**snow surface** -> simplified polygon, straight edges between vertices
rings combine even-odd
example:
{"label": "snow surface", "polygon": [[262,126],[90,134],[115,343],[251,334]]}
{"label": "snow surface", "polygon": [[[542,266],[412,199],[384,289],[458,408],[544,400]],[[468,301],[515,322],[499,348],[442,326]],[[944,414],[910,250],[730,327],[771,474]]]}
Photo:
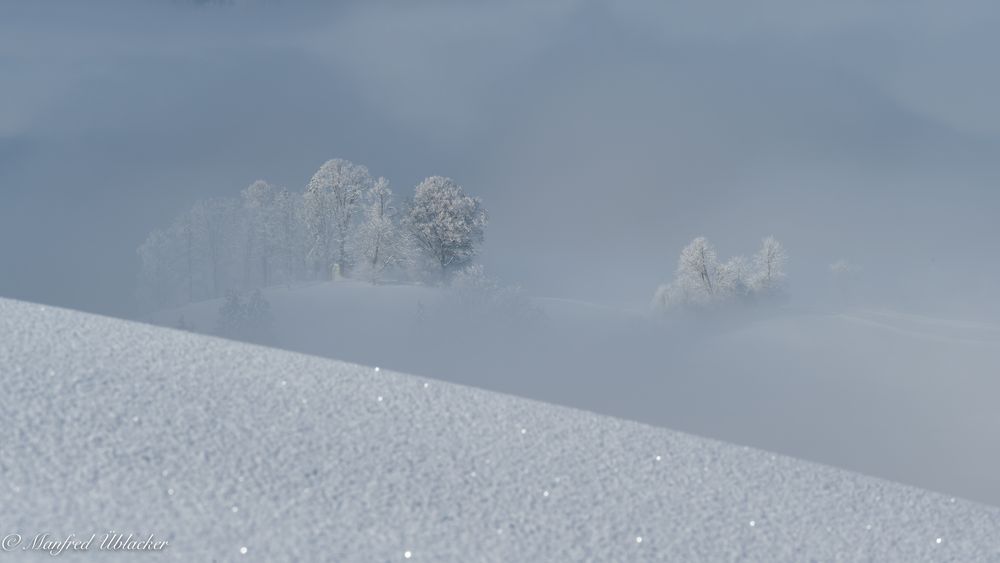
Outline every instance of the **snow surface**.
{"label": "snow surface", "polygon": [[948,561],[1000,560],[1000,509],[772,454],[604,416],[414,376],[39,305],[0,299],[0,368],[5,391],[0,397],[4,436],[0,462],[0,534],[83,534],[111,529],[165,537],[171,544],[157,559],[196,561],[471,561],[810,560]]}

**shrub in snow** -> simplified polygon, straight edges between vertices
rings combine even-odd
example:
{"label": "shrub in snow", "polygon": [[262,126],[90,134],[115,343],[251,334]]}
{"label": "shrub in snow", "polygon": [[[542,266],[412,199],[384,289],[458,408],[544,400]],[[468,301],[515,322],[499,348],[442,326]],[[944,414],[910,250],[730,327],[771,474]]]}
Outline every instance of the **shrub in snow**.
{"label": "shrub in snow", "polygon": [[724,304],[757,302],[763,299],[773,299],[783,295],[787,254],[780,243],[773,237],[763,238],[761,248],[749,262],[741,255],[720,263],[713,245],[704,237],[697,237],[682,250],[673,281],[658,287],[653,300],[654,308],[663,311],[679,308],[703,308],[716,307]]}
{"label": "shrub in snow", "polygon": [[270,305],[258,289],[246,296],[237,291],[229,291],[218,313],[217,328],[219,335],[235,339],[261,343],[271,342],[273,320]]}

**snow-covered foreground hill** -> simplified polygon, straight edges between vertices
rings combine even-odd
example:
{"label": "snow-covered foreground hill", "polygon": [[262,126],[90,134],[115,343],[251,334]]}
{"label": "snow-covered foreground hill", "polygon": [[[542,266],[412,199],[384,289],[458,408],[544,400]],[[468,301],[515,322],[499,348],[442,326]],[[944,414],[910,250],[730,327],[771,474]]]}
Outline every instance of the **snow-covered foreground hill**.
{"label": "snow-covered foreground hill", "polygon": [[[627,421],[419,377],[27,303],[0,299],[0,364],[4,439],[0,454],[0,535],[29,542],[36,534],[88,536],[116,530],[170,541],[158,559],[193,561],[476,561],[807,560],[952,561],[1000,560],[1000,510],[840,470]],[[50,559],[46,554],[22,551],[7,540],[16,555]]]}
{"label": "snow-covered foreground hill", "polygon": [[[1000,330],[993,326],[874,311],[838,313],[784,310],[705,322],[690,319],[661,323],[644,315],[581,302],[555,299],[536,299],[546,316],[536,323],[506,324],[504,320],[439,315],[444,292],[421,286],[378,286],[344,281],[265,290],[275,315],[275,345],[292,350],[415,373],[758,447],[1000,506],[1000,412],[995,405],[1000,392]],[[154,320],[172,326],[182,314],[197,331],[213,331],[220,301],[209,301],[162,313]]]}

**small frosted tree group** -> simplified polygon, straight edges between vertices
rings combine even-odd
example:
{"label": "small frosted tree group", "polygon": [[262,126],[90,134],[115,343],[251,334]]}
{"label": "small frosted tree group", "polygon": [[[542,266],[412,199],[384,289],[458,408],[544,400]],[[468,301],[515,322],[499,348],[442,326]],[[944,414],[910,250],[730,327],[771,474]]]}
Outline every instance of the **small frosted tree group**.
{"label": "small frosted tree group", "polygon": [[[401,211],[393,206],[393,195],[385,178],[374,179],[366,167],[340,158],[325,162],[310,180],[304,192],[296,193],[259,180],[242,190],[239,197],[199,201],[176,218],[167,228],[153,231],[138,249],[140,264],[138,295],[142,309],[150,310],[219,297],[231,290],[247,291],[280,283],[356,275],[376,284],[390,272],[400,276],[431,271],[434,277],[443,279],[475,258],[484,237],[486,214],[479,199],[467,195],[453,180],[435,175],[418,184],[413,197]],[[414,268],[417,264],[425,267],[422,272]]]}
{"label": "small frosted tree group", "polygon": [[705,237],[697,237],[682,250],[673,281],[658,288],[654,296],[654,306],[663,311],[675,308],[701,308],[715,306],[731,302],[753,302],[776,297],[783,292],[787,254],[781,244],[773,237],[763,238],[760,249],[750,261],[741,256],[734,257],[721,264],[713,246]]}

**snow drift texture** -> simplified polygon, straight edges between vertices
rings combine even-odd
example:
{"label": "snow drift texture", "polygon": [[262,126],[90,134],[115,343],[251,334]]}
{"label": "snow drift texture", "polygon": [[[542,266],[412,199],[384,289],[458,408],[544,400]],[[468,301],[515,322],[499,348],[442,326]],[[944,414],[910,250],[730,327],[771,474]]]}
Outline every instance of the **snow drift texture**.
{"label": "snow drift texture", "polygon": [[621,420],[406,375],[38,305],[0,299],[0,365],[5,391],[0,397],[5,432],[0,465],[0,532],[78,534],[113,530],[155,534],[171,541],[162,559],[202,561],[251,560],[402,561],[408,550],[413,561],[704,560],[1000,560],[1000,510],[821,466]]}

